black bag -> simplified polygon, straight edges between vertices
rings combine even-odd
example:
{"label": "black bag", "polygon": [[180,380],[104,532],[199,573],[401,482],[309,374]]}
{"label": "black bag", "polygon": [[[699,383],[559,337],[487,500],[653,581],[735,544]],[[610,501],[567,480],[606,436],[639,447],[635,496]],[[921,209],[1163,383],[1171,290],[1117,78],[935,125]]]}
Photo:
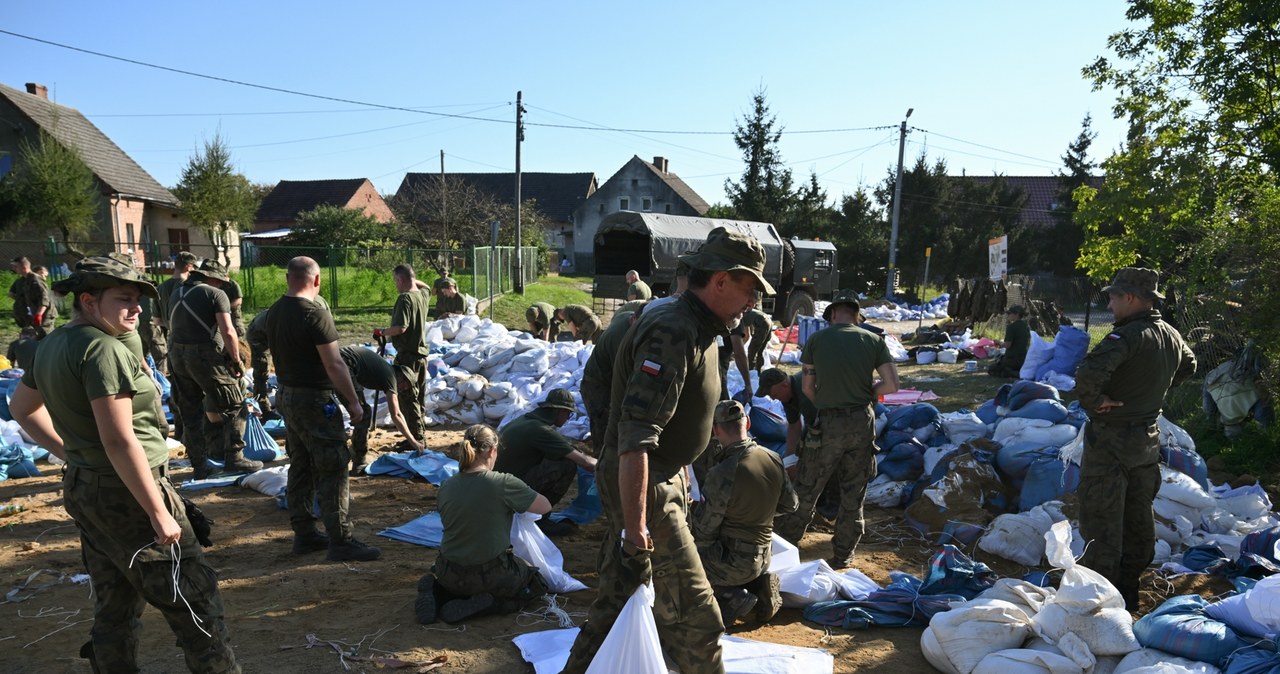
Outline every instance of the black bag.
{"label": "black bag", "polygon": [[196,537],[202,547],[211,547],[213,544],[210,537],[212,527],[215,523],[213,519],[208,518],[203,511],[190,500],[183,495],[182,500],[187,517],[192,527]]}

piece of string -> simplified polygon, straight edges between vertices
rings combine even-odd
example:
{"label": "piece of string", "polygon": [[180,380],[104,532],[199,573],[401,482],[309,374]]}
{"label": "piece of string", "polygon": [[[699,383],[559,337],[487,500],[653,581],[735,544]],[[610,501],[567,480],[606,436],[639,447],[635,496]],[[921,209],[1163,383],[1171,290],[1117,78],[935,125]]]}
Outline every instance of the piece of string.
{"label": "piece of string", "polygon": [[563,598],[556,594],[544,594],[542,598],[546,603],[545,607],[538,610],[528,611],[521,611],[517,617],[517,622],[522,628],[545,622],[552,623],[564,628],[577,626],[573,618],[581,618],[586,616],[586,612],[568,612],[564,607],[568,602],[568,598]]}
{"label": "piece of string", "polygon": [[[171,600],[175,602],[181,597],[183,604],[187,607],[195,625],[206,636],[212,638],[212,634],[204,629],[202,625],[204,621],[197,615],[187,599],[182,593],[179,586],[181,575],[181,547],[175,543],[170,543],[169,548],[169,556],[171,563],[171,572],[170,576],[173,584],[173,596]],[[131,558],[128,568],[131,568],[141,552],[156,543],[150,542],[137,550]]]}

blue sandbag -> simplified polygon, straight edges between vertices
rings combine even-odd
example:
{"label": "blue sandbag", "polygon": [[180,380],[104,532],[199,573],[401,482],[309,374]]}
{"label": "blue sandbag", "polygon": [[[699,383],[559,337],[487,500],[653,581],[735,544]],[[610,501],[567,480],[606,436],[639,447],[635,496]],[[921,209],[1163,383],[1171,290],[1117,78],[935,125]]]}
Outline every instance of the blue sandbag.
{"label": "blue sandbag", "polygon": [[1045,420],[1050,421],[1055,424],[1061,423],[1069,416],[1066,408],[1060,401],[1052,399],[1035,399],[1028,401],[1018,408],[1009,412],[1006,417],[1015,418],[1025,418]]}
{"label": "blue sandbag", "polygon": [[994,398],[983,403],[974,413],[984,424],[990,425],[995,423],[999,418],[997,411],[997,404]]}
{"label": "blue sandbag", "polygon": [[563,510],[551,513],[548,518],[553,521],[570,520],[580,525],[589,523],[597,518],[603,511],[602,503],[595,482],[595,474],[578,466],[577,471],[577,494],[572,502]]}
{"label": "blue sandbag", "polygon": [[1078,400],[1073,400],[1067,407],[1068,416],[1061,422],[1073,426],[1078,429],[1083,427],[1088,418],[1086,412],[1082,409]]}
{"label": "blue sandbag", "polygon": [[1280,655],[1269,648],[1252,647],[1238,651],[1230,656],[1222,670],[1222,674],[1280,674]]}
{"label": "blue sandbag", "polygon": [[1133,626],[1134,635],[1142,646],[1156,649],[1182,657],[1219,666],[1234,652],[1249,646],[1232,628],[1205,615],[1204,608],[1208,602],[1198,595],[1186,595],[1171,598],[1154,611],[1135,622]]}
{"label": "blue sandbag", "polygon": [[1080,469],[1076,464],[1069,462],[1065,463],[1053,453],[1042,455],[1032,462],[1024,479],[1019,499],[1019,510],[1025,512],[1050,500],[1060,500],[1064,496],[1077,490],[1080,480]]}
{"label": "blue sandbag", "polygon": [[9,401],[20,380],[16,378],[0,378],[0,420],[7,421],[12,421],[12,416],[9,407]]}
{"label": "blue sandbag", "polygon": [[1058,390],[1053,386],[1035,381],[1025,380],[1020,380],[1009,385],[1007,405],[1008,410],[1017,410],[1032,400],[1045,399],[1061,400]]}
{"label": "blue sandbag", "polygon": [[748,415],[750,422],[750,434],[758,443],[763,444],[780,440],[785,442],[788,430],[788,424],[785,418],[780,416],[765,408],[757,406],[752,406]]}
{"label": "blue sandbag", "polygon": [[903,430],[887,429],[880,437],[877,443],[880,447],[892,447],[915,440],[914,434],[909,430]]}
{"label": "blue sandbag", "polygon": [[1206,461],[1194,450],[1175,445],[1167,446],[1162,445],[1159,449],[1162,462],[1174,469],[1192,478],[1206,491],[1211,489],[1208,478]]}
{"label": "blue sandbag", "polygon": [[1015,488],[1020,488],[1032,463],[1050,449],[1056,454],[1057,448],[1050,448],[1041,443],[1028,441],[1011,442],[1001,447],[997,454],[996,464],[1001,476]]}
{"label": "blue sandbag", "polygon": [[907,442],[900,443],[877,457],[877,475],[887,475],[892,481],[909,481],[918,479],[923,472],[925,447],[920,441],[913,439]]}
{"label": "blue sandbag", "polygon": [[1061,326],[1054,341],[1053,356],[1049,361],[1038,368],[1036,374],[1037,380],[1051,371],[1061,375],[1074,376],[1079,364],[1088,351],[1090,340],[1089,334],[1073,326]]}
{"label": "blue sandbag", "polygon": [[1196,572],[1212,573],[1232,562],[1219,547],[1212,545],[1199,545],[1190,547],[1183,552],[1182,565]]}
{"label": "blue sandbag", "polygon": [[879,626],[890,627],[927,625],[935,614],[949,610],[952,603],[965,601],[969,598],[958,594],[924,594],[920,592],[922,581],[906,572],[890,571],[890,585],[873,592],[864,599],[856,601],[844,600],[817,602],[805,608],[803,614],[805,619],[816,623],[851,629]]}
{"label": "blue sandbag", "polygon": [[248,414],[246,421],[246,428],[244,436],[245,447],[243,452],[246,459],[268,462],[276,461],[286,456],[285,452],[267,432],[256,414]]}
{"label": "blue sandbag", "polygon": [[12,444],[0,446],[0,481],[12,478],[40,477],[41,473],[34,463],[32,451],[20,445]]}
{"label": "blue sandbag", "polygon": [[933,424],[937,424],[941,415],[937,408],[928,403],[918,403],[902,406],[889,410],[886,429],[902,431],[912,431]]}

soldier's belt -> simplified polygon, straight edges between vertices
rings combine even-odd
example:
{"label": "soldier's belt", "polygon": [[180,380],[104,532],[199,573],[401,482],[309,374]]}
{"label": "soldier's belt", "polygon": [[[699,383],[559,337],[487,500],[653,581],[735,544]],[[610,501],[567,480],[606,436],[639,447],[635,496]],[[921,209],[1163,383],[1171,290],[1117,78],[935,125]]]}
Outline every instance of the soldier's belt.
{"label": "soldier's belt", "polygon": [[[67,472],[67,479],[83,481],[87,483],[100,484],[108,484],[113,486],[124,485],[123,481],[112,467],[97,468],[72,466],[68,465]],[[167,476],[169,472],[167,462],[159,466],[151,467],[150,472],[153,478],[158,480]]]}
{"label": "soldier's belt", "polygon": [[852,416],[858,414],[864,414],[871,408],[870,404],[865,405],[827,408],[819,410],[819,417],[833,417]]}
{"label": "soldier's belt", "polygon": [[482,573],[497,569],[503,568],[506,562],[506,558],[510,551],[509,551],[489,561],[478,564],[468,565],[461,564],[441,558],[438,563],[441,562],[446,565],[449,571],[453,573]]}
{"label": "soldier's belt", "polygon": [[744,540],[727,537],[723,537],[719,539],[723,548],[735,552],[753,555],[762,550],[767,544],[759,544]]}

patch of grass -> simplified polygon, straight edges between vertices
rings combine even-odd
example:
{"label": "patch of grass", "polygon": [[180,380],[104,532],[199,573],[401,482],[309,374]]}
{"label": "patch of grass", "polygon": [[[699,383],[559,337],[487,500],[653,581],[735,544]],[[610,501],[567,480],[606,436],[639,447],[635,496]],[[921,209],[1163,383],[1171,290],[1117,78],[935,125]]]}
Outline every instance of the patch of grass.
{"label": "patch of grass", "polygon": [[[562,307],[569,304],[580,304],[591,306],[593,300],[588,289],[589,283],[572,277],[546,276],[540,278],[538,283],[525,286],[525,295],[506,294],[496,299],[493,308],[493,320],[511,329],[523,330],[527,328],[525,317],[525,310],[535,302],[546,302],[556,307]],[[488,317],[487,309],[481,315]]]}

